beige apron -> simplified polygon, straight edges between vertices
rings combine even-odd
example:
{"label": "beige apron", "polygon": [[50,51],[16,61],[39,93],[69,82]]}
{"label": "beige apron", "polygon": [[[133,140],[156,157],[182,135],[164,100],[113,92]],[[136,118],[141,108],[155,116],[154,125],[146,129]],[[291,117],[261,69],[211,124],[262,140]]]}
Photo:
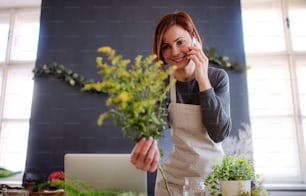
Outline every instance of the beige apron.
{"label": "beige apron", "polygon": [[[196,176],[205,178],[211,170],[211,166],[222,159],[223,152],[221,143],[216,143],[211,140],[205,128],[202,123],[201,116],[201,109],[199,105],[184,104],[176,103],[176,92],[175,85],[173,85],[170,92],[170,104],[168,108],[169,118],[169,122],[171,126],[172,146],[173,144],[172,150],[167,159],[162,166],[164,170],[165,174],[173,196],[183,195],[182,188],[184,184],[184,177],[191,176]],[[167,196],[168,192],[166,191],[163,179],[159,171],[157,173],[155,189],[155,196]]]}

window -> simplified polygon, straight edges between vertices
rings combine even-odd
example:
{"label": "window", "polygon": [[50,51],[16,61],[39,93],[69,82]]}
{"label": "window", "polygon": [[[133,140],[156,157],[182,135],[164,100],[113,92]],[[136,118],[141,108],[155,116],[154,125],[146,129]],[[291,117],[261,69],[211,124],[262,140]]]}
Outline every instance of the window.
{"label": "window", "polygon": [[9,13],[3,12],[1,13],[0,14],[0,42],[3,44],[0,44],[0,62],[4,62],[6,53],[7,43],[8,39],[9,25],[9,21],[10,21],[9,17]]}
{"label": "window", "polygon": [[33,87],[34,82],[32,72],[35,63],[37,48],[39,28],[39,24],[40,8],[25,8],[15,9],[0,10],[0,84],[1,88],[0,111],[0,167],[2,167],[14,171],[23,171],[25,166],[29,127],[29,123],[31,107]]}
{"label": "window", "polygon": [[246,54],[246,63],[251,67],[247,74],[250,116],[253,141],[255,169],[257,173],[263,173],[266,183],[277,183],[306,184],[306,92],[305,88],[306,80],[306,27],[305,23],[306,19],[306,0],[241,0],[245,50]]}

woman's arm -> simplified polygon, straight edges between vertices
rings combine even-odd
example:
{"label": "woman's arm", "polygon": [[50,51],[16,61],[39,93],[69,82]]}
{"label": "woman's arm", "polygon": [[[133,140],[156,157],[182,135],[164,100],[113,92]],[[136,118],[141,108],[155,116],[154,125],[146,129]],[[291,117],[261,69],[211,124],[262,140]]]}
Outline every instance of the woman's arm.
{"label": "woman's arm", "polygon": [[224,140],[229,134],[231,130],[232,124],[230,113],[230,100],[229,83],[229,79],[227,74],[224,70],[220,69],[212,68],[208,68],[210,69],[209,73],[209,77],[212,88],[204,91],[200,92],[200,103],[202,111],[202,121],[206,128],[211,139],[215,142],[220,142]]}

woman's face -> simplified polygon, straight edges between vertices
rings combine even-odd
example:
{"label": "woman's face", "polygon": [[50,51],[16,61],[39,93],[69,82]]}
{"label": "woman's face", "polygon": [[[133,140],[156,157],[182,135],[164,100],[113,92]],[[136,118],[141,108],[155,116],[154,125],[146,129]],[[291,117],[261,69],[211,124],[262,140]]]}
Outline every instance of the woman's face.
{"label": "woman's face", "polygon": [[177,69],[181,69],[185,67],[188,63],[190,59],[187,59],[186,54],[188,52],[189,48],[192,44],[192,40],[190,34],[184,29],[180,26],[179,25],[175,25],[171,27],[165,32],[163,39],[163,42],[161,46],[161,51],[163,58],[166,63],[167,64],[172,65],[176,65]]}

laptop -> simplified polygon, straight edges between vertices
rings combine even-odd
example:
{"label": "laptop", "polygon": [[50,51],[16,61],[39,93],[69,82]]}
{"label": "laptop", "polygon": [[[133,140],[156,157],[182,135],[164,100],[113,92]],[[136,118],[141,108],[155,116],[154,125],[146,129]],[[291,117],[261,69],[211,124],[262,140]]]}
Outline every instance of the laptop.
{"label": "laptop", "polygon": [[[147,193],[147,173],[144,171],[138,169],[130,163],[130,154],[65,154],[64,159],[64,166],[65,176],[71,177],[90,185],[98,190],[107,189],[122,189],[127,191],[131,191],[139,193]],[[69,180],[66,182],[69,183]]]}

